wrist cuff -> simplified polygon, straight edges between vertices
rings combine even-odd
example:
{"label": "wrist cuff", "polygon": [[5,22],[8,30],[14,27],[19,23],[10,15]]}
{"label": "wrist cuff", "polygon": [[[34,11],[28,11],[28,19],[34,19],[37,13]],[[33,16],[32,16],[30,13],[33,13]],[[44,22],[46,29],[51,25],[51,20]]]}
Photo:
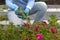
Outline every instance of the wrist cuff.
{"label": "wrist cuff", "polygon": [[31,11],[31,7],[29,6],[26,7],[29,8]]}

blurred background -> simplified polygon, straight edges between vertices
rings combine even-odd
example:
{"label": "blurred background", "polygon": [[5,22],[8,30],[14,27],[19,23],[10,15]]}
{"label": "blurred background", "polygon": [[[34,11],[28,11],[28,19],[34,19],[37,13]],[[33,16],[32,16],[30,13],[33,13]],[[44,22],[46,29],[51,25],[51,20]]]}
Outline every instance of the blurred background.
{"label": "blurred background", "polygon": [[[35,0],[38,1],[44,1],[49,5],[59,5],[60,4],[60,0]],[[5,0],[0,0],[0,5],[5,4]]]}

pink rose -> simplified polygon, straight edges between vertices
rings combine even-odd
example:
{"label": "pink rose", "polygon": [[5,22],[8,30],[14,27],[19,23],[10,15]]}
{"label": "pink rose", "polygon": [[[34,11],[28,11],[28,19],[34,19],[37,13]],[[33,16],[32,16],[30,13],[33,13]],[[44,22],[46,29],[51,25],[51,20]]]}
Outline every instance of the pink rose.
{"label": "pink rose", "polygon": [[46,25],[49,23],[45,20],[43,20],[42,23]]}
{"label": "pink rose", "polygon": [[33,29],[36,33],[40,27],[40,25],[35,26]]}
{"label": "pink rose", "polygon": [[51,30],[54,35],[57,31],[53,26],[51,29]]}
{"label": "pink rose", "polygon": [[28,28],[30,28],[30,24],[28,23],[24,23],[24,27],[25,26]]}
{"label": "pink rose", "polygon": [[37,35],[36,33],[36,38],[39,40],[43,40],[43,38],[42,34],[38,33]]}
{"label": "pink rose", "polygon": [[36,32],[39,30],[37,29],[39,28],[35,27],[32,29]]}

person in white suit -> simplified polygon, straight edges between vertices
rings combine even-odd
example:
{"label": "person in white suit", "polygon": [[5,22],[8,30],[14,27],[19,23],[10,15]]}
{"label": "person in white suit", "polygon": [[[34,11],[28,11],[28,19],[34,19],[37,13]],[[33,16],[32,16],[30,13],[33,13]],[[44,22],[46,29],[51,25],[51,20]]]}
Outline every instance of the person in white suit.
{"label": "person in white suit", "polygon": [[23,19],[22,18],[26,19],[20,15],[18,11],[19,6],[20,7],[22,11],[19,12],[24,13],[25,13],[29,16],[30,15],[36,14],[35,19],[34,17],[34,21],[40,21],[43,17],[44,15],[47,11],[47,6],[45,2],[35,2],[35,0],[5,0],[6,4],[6,5],[8,8],[8,19],[15,24],[19,24],[20,26],[20,24],[24,25]]}

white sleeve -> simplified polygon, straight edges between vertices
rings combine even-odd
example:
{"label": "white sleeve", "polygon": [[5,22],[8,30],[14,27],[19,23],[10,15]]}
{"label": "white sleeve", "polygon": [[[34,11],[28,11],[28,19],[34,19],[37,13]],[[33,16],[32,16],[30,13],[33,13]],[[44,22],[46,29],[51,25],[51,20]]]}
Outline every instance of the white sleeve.
{"label": "white sleeve", "polygon": [[31,10],[34,4],[35,0],[28,0],[27,6],[25,6]]}

